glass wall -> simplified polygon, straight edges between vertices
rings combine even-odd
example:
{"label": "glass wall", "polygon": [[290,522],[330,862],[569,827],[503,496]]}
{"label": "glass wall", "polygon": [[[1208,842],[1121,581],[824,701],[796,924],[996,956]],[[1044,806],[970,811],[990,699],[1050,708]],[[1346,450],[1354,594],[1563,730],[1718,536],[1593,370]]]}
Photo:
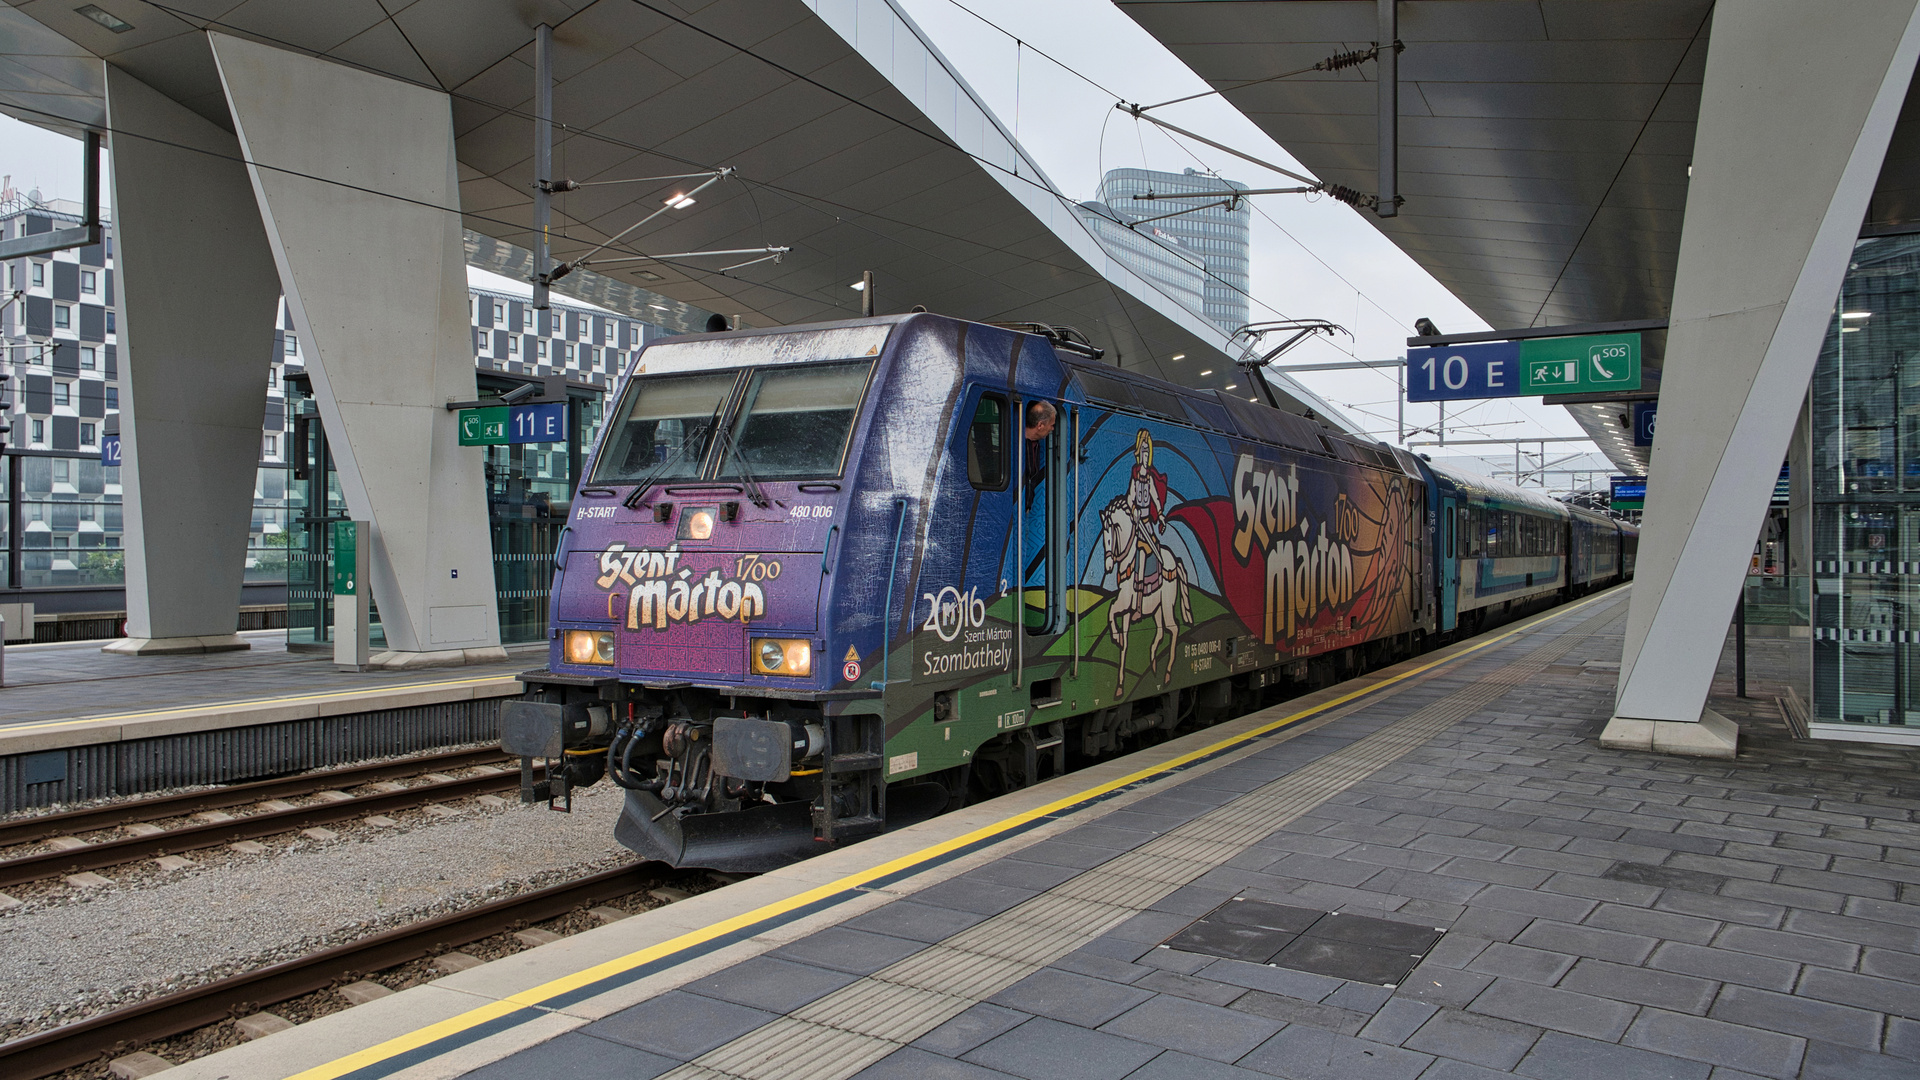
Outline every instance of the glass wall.
{"label": "glass wall", "polygon": [[[577,434],[574,441],[464,448],[483,457],[501,639],[506,644],[536,642],[546,638],[553,556],[568,516],[577,462],[599,431],[603,407],[598,391],[571,390],[569,416]],[[322,425],[301,381],[288,379],[287,465],[279,473],[280,506],[256,503],[258,547],[281,558],[288,589],[289,647],[330,645],[332,612],[330,565],[332,523],[349,519]],[[483,400],[523,384],[524,380],[481,373],[479,380]],[[372,645],[385,647],[376,605],[373,610]],[[281,524],[284,541],[273,538],[274,513]]]}
{"label": "glass wall", "polygon": [[[307,385],[287,379],[289,425],[284,437],[286,464],[280,472],[283,501],[278,510],[284,521],[284,541],[280,541],[287,593],[288,648],[331,647],[333,622],[330,572],[332,523],[349,519],[315,403],[298,391]],[[384,635],[374,606],[370,618],[370,646],[384,647]],[[261,544],[265,548],[271,536],[262,529]]]}
{"label": "glass wall", "polygon": [[[570,398],[569,418],[576,431],[574,444],[562,442],[485,447],[485,464],[500,630],[503,644],[543,641],[547,633],[550,590],[559,535],[570,517],[574,475],[580,455],[592,444],[601,424],[603,402],[598,394],[576,394]],[[482,398],[498,392],[482,377]]]}
{"label": "glass wall", "polygon": [[[14,514],[0,512],[0,587],[37,588],[115,587],[125,585],[124,532],[120,467],[104,465],[97,454],[85,456],[54,455],[30,450],[11,452],[0,460],[0,504],[12,504],[12,477],[19,476],[20,581],[8,582],[6,571]],[[258,469],[245,580],[249,583],[276,584],[287,580],[285,470],[275,466]]]}
{"label": "glass wall", "polygon": [[124,584],[119,468],[103,466],[98,457],[18,455],[18,464],[22,560],[19,587],[115,586]]}
{"label": "glass wall", "polygon": [[245,576],[246,583],[276,584],[287,582],[288,572],[290,508],[288,474],[283,466],[263,465],[257,469],[255,499],[249,539]]}
{"label": "glass wall", "polygon": [[1920,639],[1920,430],[1920,235],[1865,238],[1858,243],[1828,330],[1810,390],[1810,402],[1813,719],[1820,722],[1897,726],[1920,722],[1915,671],[1916,645]]}

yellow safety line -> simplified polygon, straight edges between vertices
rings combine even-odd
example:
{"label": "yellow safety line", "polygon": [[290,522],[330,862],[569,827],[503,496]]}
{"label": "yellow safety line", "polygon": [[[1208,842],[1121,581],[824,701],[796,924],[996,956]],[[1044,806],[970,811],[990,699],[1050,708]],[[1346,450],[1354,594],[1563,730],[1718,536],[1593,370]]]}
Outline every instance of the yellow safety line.
{"label": "yellow safety line", "polygon": [[262,704],[275,705],[318,701],[365,696],[373,692],[416,690],[459,685],[463,683],[478,685],[497,680],[517,681],[517,676],[474,676],[431,682],[370,686],[356,689],[283,697],[244,699],[235,701],[185,705],[129,713],[84,717],[30,724],[0,726],[0,739],[13,733],[124,721],[159,716],[168,716]]}
{"label": "yellow safety line", "polygon": [[287,1080],[330,1080],[558,996],[909,868],[1067,808],[1215,754],[1497,644],[1529,630],[1543,621],[1561,618],[1612,595],[1611,589],[1572,605],[1536,616],[1501,634],[1415,668],[1169,760],[1067,796],[806,891],[481,1006],[291,1076]]}

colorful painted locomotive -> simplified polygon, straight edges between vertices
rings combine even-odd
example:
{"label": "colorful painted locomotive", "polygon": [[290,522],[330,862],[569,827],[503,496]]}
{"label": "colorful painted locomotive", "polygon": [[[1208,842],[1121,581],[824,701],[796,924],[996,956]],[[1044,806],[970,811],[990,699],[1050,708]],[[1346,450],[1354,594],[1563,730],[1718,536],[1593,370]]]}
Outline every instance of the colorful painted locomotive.
{"label": "colorful painted locomotive", "polygon": [[1442,471],[1401,450],[1336,434],[1313,421],[1228,395],[1187,389],[1120,371],[1068,337],[917,314],[806,327],[694,335],[656,343],[640,355],[591,455],[555,562],[550,663],[502,713],[503,746],[523,757],[524,796],[554,800],[605,775],[629,791],[618,839],[649,859],[726,870],[765,870],[861,835],[1063,772],[1071,764],[1219,720],[1420,650],[1434,640],[1631,575],[1633,529],[1509,486]]}

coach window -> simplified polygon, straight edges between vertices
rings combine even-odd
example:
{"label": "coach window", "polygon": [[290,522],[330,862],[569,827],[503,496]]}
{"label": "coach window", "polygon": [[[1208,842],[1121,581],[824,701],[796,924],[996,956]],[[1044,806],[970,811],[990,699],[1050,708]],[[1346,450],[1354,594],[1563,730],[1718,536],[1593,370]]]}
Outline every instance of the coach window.
{"label": "coach window", "polygon": [[1003,395],[988,393],[981,396],[974,409],[967,436],[968,478],[975,489],[996,491],[1005,490],[1008,480],[1007,400]]}

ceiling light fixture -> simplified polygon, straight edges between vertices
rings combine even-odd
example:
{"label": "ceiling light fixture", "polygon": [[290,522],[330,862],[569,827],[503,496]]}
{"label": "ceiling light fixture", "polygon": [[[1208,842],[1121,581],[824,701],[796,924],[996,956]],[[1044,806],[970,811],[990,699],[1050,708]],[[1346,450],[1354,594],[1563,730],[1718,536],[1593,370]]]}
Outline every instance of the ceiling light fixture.
{"label": "ceiling light fixture", "polygon": [[1213,369],[1207,369],[1202,371],[1198,374],[1203,377],[1213,374]]}
{"label": "ceiling light fixture", "polygon": [[851,284],[849,287],[856,291],[864,291],[866,287],[866,282],[863,280]]}
{"label": "ceiling light fixture", "polygon": [[1841,318],[1846,319],[1862,319],[1870,317],[1872,313],[1864,311],[1855,311],[1853,312],[1845,312],[1841,313]]}
{"label": "ceiling light fixture", "polygon": [[677,194],[663,201],[666,206],[672,209],[684,209],[695,204],[696,200],[691,195]]}
{"label": "ceiling light fixture", "polygon": [[1223,389],[1228,390],[1232,390],[1237,389],[1237,384],[1229,384]]}
{"label": "ceiling light fixture", "polygon": [[88,4],[74,9],[75,12],[115,33],[124,33],[135,29],[132,25],[95,5]]}
{"label": "ceiling light fixture", "polygon": [[1186,354],[1174,354],[1170,359],[1175,361],[1182,360],[1186,358]]}

